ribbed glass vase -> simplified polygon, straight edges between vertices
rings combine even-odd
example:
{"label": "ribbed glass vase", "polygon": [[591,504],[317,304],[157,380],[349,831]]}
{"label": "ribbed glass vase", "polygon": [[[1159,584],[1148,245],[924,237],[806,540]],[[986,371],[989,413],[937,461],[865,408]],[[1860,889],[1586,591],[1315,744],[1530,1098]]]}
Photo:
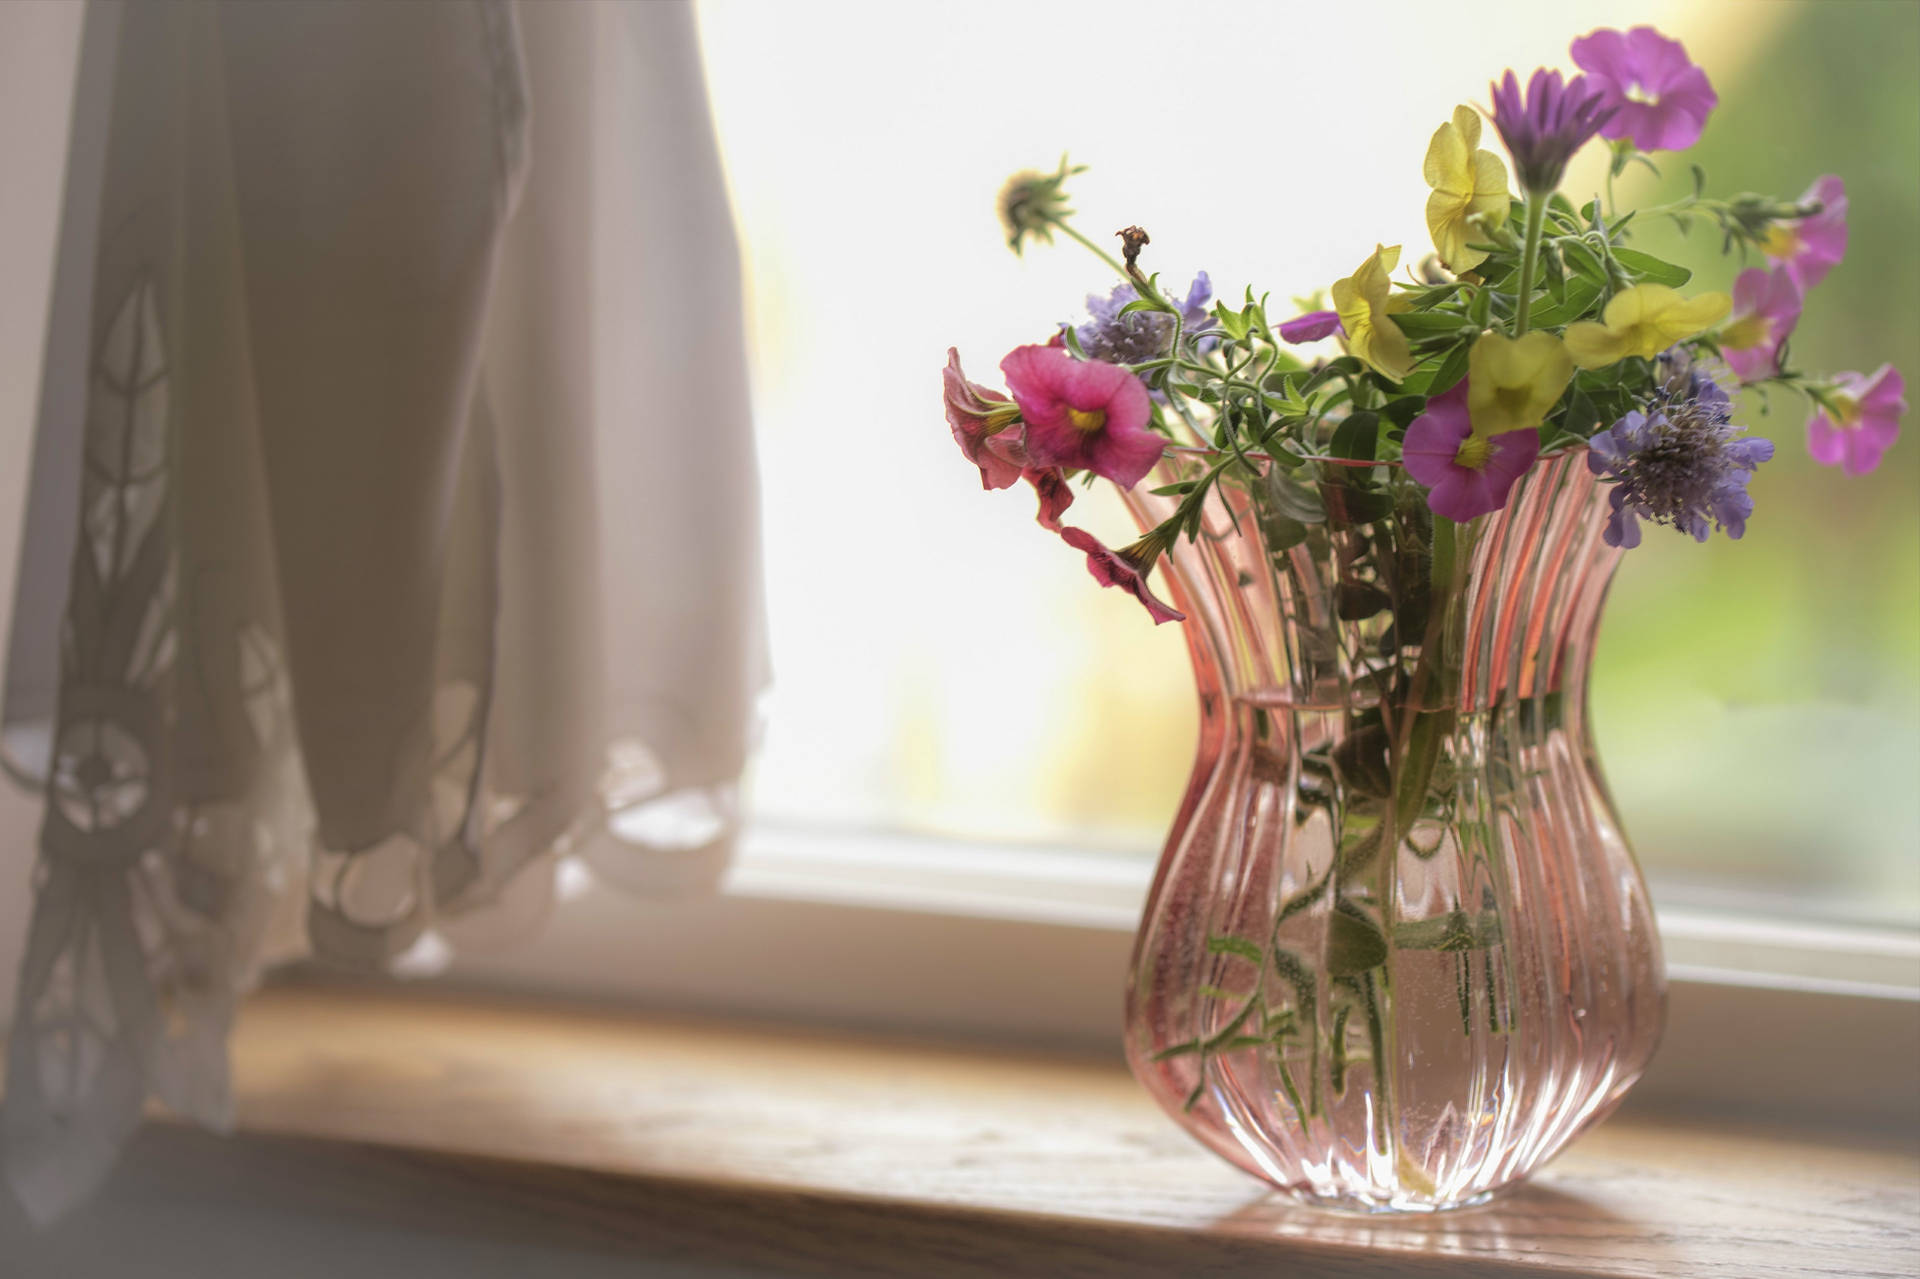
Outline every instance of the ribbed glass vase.
{"label": "ribbed glass vase", "polygon": [[[1616,1104],[1648,1063],[1664,1024],[1664,968],[1648,894],[1606,792],[1587,720],[1587,688],[1596,629],[1618,553],[1602,544],[1606,495],[1577,455],[1545,459],[1520,480],[1504,509],[1466,525],[1434,520],[1405,476],[1378,466],[1335,484],[1281,478],[1221,486],[1207,501],[1199,537],[1177,542],[1165,561],[1186,626],[1202,715],[1197,761],[1144,911],[1127,990],[1127,1051],[1135,1075],[1173,1117],[1218,1154],[1302,1200],[1347,1210],[1430,1210],[1470,1204],[1525,1176]],[[1173,460],[1127,498],[1143,529],[1161,522],[1179,497],[1150,494],[1206,462]]]}

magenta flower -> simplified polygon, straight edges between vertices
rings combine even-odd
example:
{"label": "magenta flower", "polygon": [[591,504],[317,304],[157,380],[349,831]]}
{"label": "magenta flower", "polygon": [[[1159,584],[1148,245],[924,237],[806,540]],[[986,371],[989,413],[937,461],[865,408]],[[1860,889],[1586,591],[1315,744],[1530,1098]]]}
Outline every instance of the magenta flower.
{"label": "magenta flower", "polygon": [[1696,143],[1718,98],[1703,70],[1690,61],[1682,43],[1665,37],[1652,27],[1642,25],[1627,32],[1602,28],[1572,42],[1571,55],[1614,113],[1600,132],[1607,139],[1629,138],[1639,151],[1684,150]]}
{"label": "magenta flower", "polygon": [[1022,474],[1034,488],[1039,500],[1039,509],[1036,519],[1042,527],[1055,532],[1063,532],[1061,517],[1075,499],[1062,470],[1058,468],[1038,468],[1028,467]]}
{"label": "magenta flower", "polygon": [[946,414],[955,440],[964,455],[980,469],[983,488],[990,490],[1007,488],[1020,479],[1028,460],[1021,432],[1009,428],[1020,420],[1016,404],[965,378],[956,349],[950,348],[943,379]]}
{"label": "magenta flower", "polygon": [[1822,407],[1807,423],[1808,452],[1823,465],[1842,465],[1847,474],[1862,475],[1873,471],[1898,434],[1900,417],[1906,409],[1903,377],[1890,365],[1883,365],[1871,375],[1845,373],[1837,376],[1833,394],[1834,414]]}
{"label": "magenta flower", "polygon": [[1473,436],[1467,401],[1467,383],[1463,381],[1447,392],[1430,400],[1424,413],[1414,419],[1407,429],[1402,454],[1407,471],[1429,490],[1428,504],[1436,514],[1463,523],[1504,506],[1515,481],[1534,463],[1539,451],[1539,432],[1532,428],[1502,432],[1492,436]]}
{"label": "magenta flower", "polygon": [[1283,340],[1290,344],[1304,344],[1320,340],[1342,329],[1337,311],[1324,310],[1306,313],[1281,324],[1278,331]]}
{"label": "magenta flower", "polygon": [[1794,222],[1780,222],[1773,225],[1760,246],[1770,260],[1785,267],[1804,291],[1819,283],[1844,256],[1848,241],[1847,215],[1848,203],[1843,180],[1836,175],[1824,175],[1800,199],[1802,205],[1819,204],[1821,212]]}
{"label": "magenta flower", "polygon": [[1062,529],[1061,536],[1071,546],[1086,553],[1089,571],[1102,586],[1119,587],[1133,594],[1148,611],[1156,625],[1169,621],[1184,621],[1186,616],[1155,597],[1147,585],[1146,575],[1153,564],[1138,542],[1115,553],[1084,530],[1069,526]]}
{"label": "magenta flower", "polygon": [[1791,274],[1783,268],[1771,272],[1752,267],[1738,275],[1732,291],[1733,306],[1731,318],[1717,338],[1724,361],[1743,382],[1763,378],[1778,372],[1781,351],[1801,315],[1803,300],[1802,290]]}
{"label": "magenta flower", "polygon": [[1075,359],[1061,347],[1030,345],[1017,348],[1000,363],[1012,396],[1027,424],[1025,443],[1031,466],[1087,469],[1128,489],[1138,483],[1162,456],[1163,440],[1146,427],[1152,409],[1146,387],[1125,368],[1099,361]]}

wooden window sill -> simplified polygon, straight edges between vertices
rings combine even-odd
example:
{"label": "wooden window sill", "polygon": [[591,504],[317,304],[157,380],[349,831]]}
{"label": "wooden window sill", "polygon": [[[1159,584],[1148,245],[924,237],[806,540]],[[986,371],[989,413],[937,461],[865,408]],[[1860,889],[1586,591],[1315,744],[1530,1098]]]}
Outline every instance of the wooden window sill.
{"label": "wooden window sill", "polygon": [[1295,1209],[1193,1145],[1114,1064],[797,1031],[399,993],[310,989],[268,990],[247,1004],[233,1040],[239,1135],[222,1140],[176,1124],[150,1124],[98,1200],[47,1232],[29,1232],[10,1207],[0,1214],[0,1255],[26,1261],[7,1275],[312,1275],[414,1273],[585,1275],[694,1275],[1553,1275],[1662,1276],[1912,1275],[1920,1250],[1920,1163],[1908,1132],[1889,1137],[1777,1131],[1624,1113],[1585,1136],[1532,1183],[1483,1208],[1423,1218],[1338,1217]]}

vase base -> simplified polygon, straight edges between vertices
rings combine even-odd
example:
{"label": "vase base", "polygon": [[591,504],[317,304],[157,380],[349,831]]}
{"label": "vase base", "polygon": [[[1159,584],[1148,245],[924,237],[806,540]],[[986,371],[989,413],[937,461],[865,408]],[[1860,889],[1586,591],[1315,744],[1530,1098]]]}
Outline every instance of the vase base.
{"label": "vase base", "polygon": [[1350,1195],[1328,1195],[1300,1189],[1282,1187],[1281,1194],[1289,1201],[1301,1207],[1336,1215],[1354,1217],[1402,1216],[1461,1211],[1486,1205],[1496,1197],[1499,1191],[1486,1191],[1460,1199],[1438,1200],[1410,1195],[1387,1198],[1369,1198]]}

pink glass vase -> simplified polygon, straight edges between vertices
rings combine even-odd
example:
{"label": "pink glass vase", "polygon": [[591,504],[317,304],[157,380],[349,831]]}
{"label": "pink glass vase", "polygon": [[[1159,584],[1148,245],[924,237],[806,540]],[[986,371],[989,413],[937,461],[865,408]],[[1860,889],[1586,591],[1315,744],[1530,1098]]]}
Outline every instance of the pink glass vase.
{"label": "pink glass vase", "polygon": [[[1363,1211],[1440,1209],[1473,1203],[1525,1176],[1614,1106],[1647,1065],[1664,1024],[1664,971],[1649,898],[1600,776],[1587,715],[1587,687],[1597,623],[1618,552],[1602,544],[1606,497],[1577,454],[1544,460],[1519,481],[1506,507],[1469,525],[1434,524],[1413,486],[1381,467],[1367,490],[1333,485],[1276,507],[1263,485],[1223,486],[1208,501],[1198,538],[1178,541],[1166,559],[1189,641],[1202,714],[1197,760],[1146,904],[1127,989],[1126,1046],[1133,1073],[1176,1120],[1222,1157],[1307,1203]],[[1166,518],[1178,497],[1148,493],[1183,473],[1175,461],[1126,499],[1144,530]]]}

